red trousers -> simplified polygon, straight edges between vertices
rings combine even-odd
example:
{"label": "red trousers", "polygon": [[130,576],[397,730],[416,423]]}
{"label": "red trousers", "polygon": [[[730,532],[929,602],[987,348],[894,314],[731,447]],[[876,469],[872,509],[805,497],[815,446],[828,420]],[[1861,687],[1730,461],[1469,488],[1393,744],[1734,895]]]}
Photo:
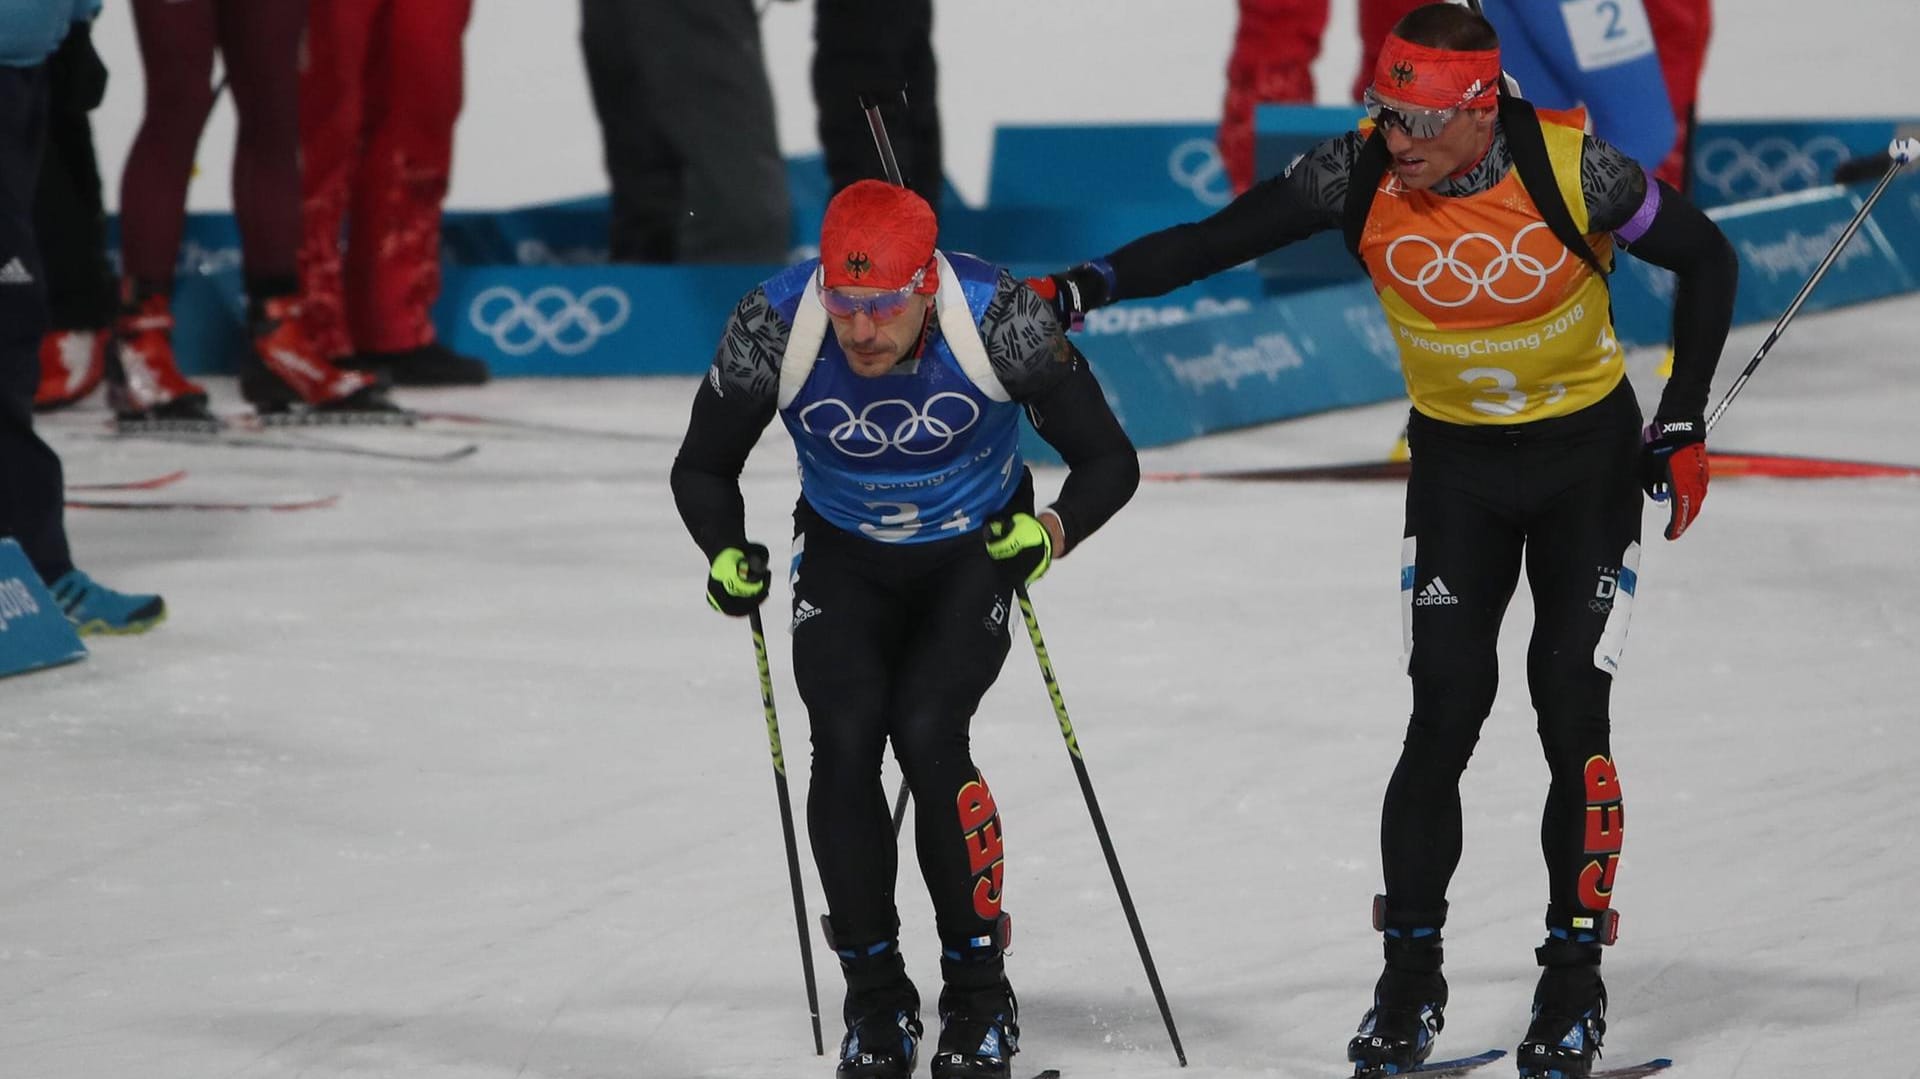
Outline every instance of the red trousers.
{"label": "red trousers", "polygon": [[[1315,95],[1310,66],[1318,56],[1329,15],[1329,0],[1239,0],[1239,14],[1234,45],[1228,64],[1228,85],[1218,137],[1223,159],[1237,191],[1244,191],[1254,179],[1253,114],[1257,104],[1279,102],[1312,103]],[[1430,0],[1361,0],[1359,7],[1359,34],[1362,45],[1361,65],[1351,91],[1355,101],[1369,83],[1381,43],[1398,19]]]}
{"label": "red trousers", "polygon": [[1699,81],[1711,32],[1712,19],[1709,0],[1643,0],[1675,116],[1678,133],[1675,148],[1656,170],[1656,176],[1683,191],[1683,181]]}
{"label": "red trousers", "polygon": [[442,205],[448,188],[455,125],[463,97],[462,39],[472,0],[311,0],[300,88],[303,233],[299,257],[305,327],[321,354],[333,359],[355,352],[394,352],[419,347],[435,339],[430,313],[440,289],[439,253]]}

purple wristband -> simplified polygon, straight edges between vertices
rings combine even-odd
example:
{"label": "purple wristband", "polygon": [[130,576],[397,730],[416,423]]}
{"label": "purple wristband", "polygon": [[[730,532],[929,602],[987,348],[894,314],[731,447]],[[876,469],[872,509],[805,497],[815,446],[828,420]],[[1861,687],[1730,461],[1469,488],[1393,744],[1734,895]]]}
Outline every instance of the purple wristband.
{"label": "purple wristband", "polygon": [[1628,221],[1614,232],[1628,246],[1642,238],[1651,226],[1659,210],[1661,199],[1658,183],[1652,174],[1643,169],[1646,180],[1646,193],[1640,206]]}

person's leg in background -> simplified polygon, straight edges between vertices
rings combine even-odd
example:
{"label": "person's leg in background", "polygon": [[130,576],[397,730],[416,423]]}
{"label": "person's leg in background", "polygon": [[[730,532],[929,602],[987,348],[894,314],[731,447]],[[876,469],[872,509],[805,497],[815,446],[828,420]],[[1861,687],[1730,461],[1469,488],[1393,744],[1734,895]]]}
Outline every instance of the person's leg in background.
{"label": "person's leg in background", "polygon": [[[662,0],[645,6],[643,29],[655,46],[642,72],[650,98],[666,107],[656,118],[681,156],[685,214],[679,223],[678,257],[681,262],[784,262],[789,248],[791,215],[785,165],[779,149],[773,101],[753,0]],[[673,87],[699,86],[694,94],[675,94]]]}
{"label": "person's leg in background", "polygon": [[602,137],[605,166],[612,190],[608,254],[611,262],[670,263],[678,259],[679,218],[683,212],[682,164],[661,124],[658,110],[668,106],[654,98],[641,70],[646,49],[638,6],[624,0],[582,0],[582,45],[589,84]]}
{"label": "person's leg in background", "polygon": [[1254,180],[1255,163],[1253,122],[1256,106],[1265,103],[1313,103],[1315,92],[1311,66],[1318,55],[1329,16],[1329,0],[1240,0],[1233,47],[1227,66],[1227,86],[1218,138],[1220,152],[1236,193],[1246,190]]}
{"label": "person's leg in background", "polygon": [[937,67],[932,50],[932,0],[822,0],[815,7],[815,47],[811,76],[820,140],[833,193],[863,178],[886,179],[859,97],[866,94],[878,101],[904,180],[938,212],[944,184],[937,88]]}
{"label": "person's leg in background", "polygon": [[385,0],[377,5],[367,35],[364,99],[380,106],[364,110],[360,156],[353,176],[344,279],[347,319],[356,352],[350,366],[389,375],[397,385],[484,384],[490,373],[481,361],[454,353],[438,341],[431,314],[441,288],[440,256],[442,209],[449,185],[456,123],[464,98],[462,39],[471,15],[471,0]]}
{"label": "person's leg in background", "polygon": [[1712,20],[1710,0],[1646,0],[1646,9],[1678,130],[1674,148],[1656,168],[1654,175],[1684,193],[1690,193],[1689,157],[1691,153],[1698,88],[1711,36]]}
{"label": "person's leg in background", "polygon": [[48,138],[34,203],[34,224],[46,271],[50,324],[39,345],[41,376],[34,407],[44,410],[70,405],[88,396],[103,378],[106,347],[116,306],[117,282],[107,256],[107,233],[100,175],[89,114],[103,99],[108,74],[91,42],[90,23],[76,22],[47,65],[50,98]]}
{"label": "person's leg in background", "polygon": [[290,413],[296,410],[390,414],[398,412],[371,375],[334,367],[305,335],[299,320],[298,252],[301,244],[301,184],[299,150],[299,77],[297,61],[306,18],[306,0],[216,0],[217,31],[238,121],[232,180],[233,202],[240,234],[253,347],[240,366],[241,395],[262,414]]}
{"label": "person's leg in background", "polygon": [[216,38],[215,0],[132,0],[131,5],[143,65],[145,110],[125,164],[120,190],[122,268],[121,307],[115,326],[116,346],[108,361],[109,400],[123,424],[214,424],[205,389],[181,376],[172,347],[171,292],[185,222],[187,190],[201,133],[216,96],[211,82]]}
{"label": "person's leg in background", "polygon": [[0,65],[0,534],[17,540],[31,563],[81,634],[142,632],[165,618],[165,606],[159,596],[123,594],[101,586],[74,566],[64,525],[64,481],[60,459],[33,428],[33,399],[39,379],[39,344],[48,319],[45,272],[33,228],[33,207],[47,129],[48,91],[45,65],[27,68]]}
{"label": "person's leg in background", "polygon": [[365,88],[374,14],[385,0],[309,0],[305,43],[300,56],[300,142],[302,241],[297,257],[301,288],[301,324],[314,346],[326,359],[338,363],[353,355],[354,343],[348,328],[343,279],[343,230],[364,145],[367,102]]}

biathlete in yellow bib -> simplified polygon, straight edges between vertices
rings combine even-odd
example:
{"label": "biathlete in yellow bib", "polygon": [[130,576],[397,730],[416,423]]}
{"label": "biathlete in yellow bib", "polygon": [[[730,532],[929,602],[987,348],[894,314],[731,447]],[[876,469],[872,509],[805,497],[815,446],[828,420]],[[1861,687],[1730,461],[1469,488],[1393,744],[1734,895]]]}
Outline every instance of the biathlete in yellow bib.
{"label": "biathlete in yellow bib", "polygon": [[[1381,829],[1384,893],[1375,900],[1375,926],[1384,936],[1385,967],[1348,1054],[1360,1077],[1404,1072],[1430,1056],[1448,998],[1441,947],[1449,884],[1462,849],[1461,777],[1496,695],[1498,630],[1523,568],[1535,606],[1526,676],[1551,777],[1540,834],[1549,883],[1538,984],[1516,1057],[1521,1075],[1581,1079],[1590,1072],[1606,1027],[1600,951],[1617,933],[1611,901],[1624,832],[1620,776],[1610,748],[1609,699],[1637,586],[1643,491],[1667,504],[1665,537],[1676,540],[1698,516],[1708,483],[1702,412],[1731,318],[1738,263],[1725,237],[1694,205],[1615,148],[1585,133],[1581,114],[1537,111],[1503,82],[1497,36],[1485,19],[1458,5],[1428,4],[1398,22],[1380,52],[1360,130],[1325,141],[1209,218],[1146,235],[1098,259],[1032,282],[1069,322],[1101,304],[1162,294],[1323,230],[1340,229],[1372,280],[1396,342],[1412,408],[1401,589],[1413,707],[1401,752],[1386,793]],[[1611,323],[1607,280],[1617,248],[1675,272],[1674,370],[1648,423],[1628,381]]]}

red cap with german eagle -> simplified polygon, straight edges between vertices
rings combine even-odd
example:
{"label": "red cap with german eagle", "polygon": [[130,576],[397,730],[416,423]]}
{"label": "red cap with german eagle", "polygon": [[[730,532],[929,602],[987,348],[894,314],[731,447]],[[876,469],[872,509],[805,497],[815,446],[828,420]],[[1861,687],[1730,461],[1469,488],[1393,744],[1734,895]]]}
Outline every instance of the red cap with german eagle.
{"label": "red cap with german eagle", "polygon": [[933,258],[937,234],[937,220],[929,204],[914,191],[877,180],[860,180],[835,195],[826,208],[821,231],[820,255],[823,286],[830,288],[845,287],[903,288],[912,282],[915,272],[926,269],[916,292],[931,294],[938,289],[938,274]]}

